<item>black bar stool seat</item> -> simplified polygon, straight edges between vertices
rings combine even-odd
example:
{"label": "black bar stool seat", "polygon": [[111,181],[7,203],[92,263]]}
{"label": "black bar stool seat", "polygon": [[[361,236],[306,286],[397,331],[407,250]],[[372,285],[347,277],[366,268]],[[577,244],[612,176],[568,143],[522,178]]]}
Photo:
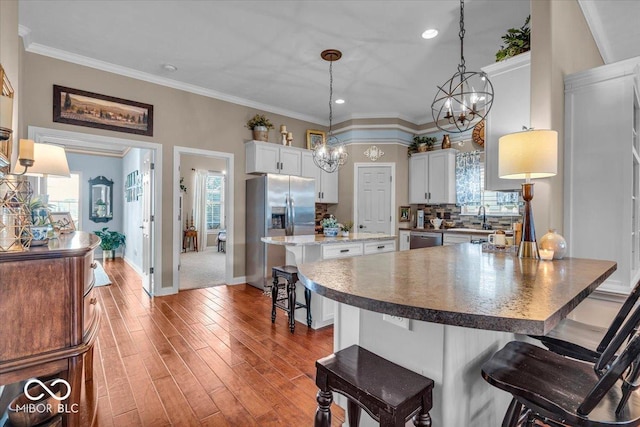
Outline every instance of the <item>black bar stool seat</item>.
{"label": "black bar stool seat", "polygon": [[432,407],[432,392],[434,384],[432,380],[393,363],[357,345],[353,345],[317,361],[316,383],[320,390],[317,395],[318,406],[315,419],[315,427],[330,427],[331,423],[330,407],[333,399],[332,392],[340,393],[348,398],[348,418],[350,427],[358,427],[362,407],[383,427],[404,427],[407,419],[414,414],[413,423],[419,427],[431,427],[431,419],[429,412]]}
{"label": "black bar stool seat", "polygon": [[[296,266],[286,265],[280,266],[272,267],[272,272],[273,284],[271,289],[272,299],[272,312],[271,321],[275,324],[276,314],[276,308],[280,308],[288,314],[289,326],[291,332],[293,333],[295,329],[295,310],[299,308],[305,308],[307,315],[307,326],[310,327],[312,322],[310,303],[311,299],[311,291],[305,287],[305,305],[296,301],[296,284],[298,281],[298,270]],[[280,294],[280,290],[285,290],[285,295]],[[282,284],[278,278],[282,278],[285,280]]]}

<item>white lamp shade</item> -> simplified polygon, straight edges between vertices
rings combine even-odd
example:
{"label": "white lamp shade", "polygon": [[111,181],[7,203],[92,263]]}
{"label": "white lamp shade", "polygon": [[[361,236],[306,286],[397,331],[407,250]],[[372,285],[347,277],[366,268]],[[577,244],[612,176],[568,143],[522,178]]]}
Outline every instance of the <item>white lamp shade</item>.
{"label": "white lamp shade", "polygon": [[0,127],[7,129],[12,129],[13,111],[13,98],[7,97],[9,96],[4,96],[0,95]]}
{"label": "white lamp shade", "polygon": [[[34,162],[33,166],[29,167],[25,175],[30,176],[39,176],[44,175],[66,177],[70,177],[70,172],[64,148],[60,146],[41,143],[34,143]],[[21,173],[24,168],[20,164],[14,165],[12,173]]]}
{"label": "white lamp shade", "polygon": [[505,179],[518,179],[554,177],[557,173],[558,153],[558,141],[557,132],[552,130],[530,130],[509,134],[499,138],[498,149],[498,167],[499,177]]}

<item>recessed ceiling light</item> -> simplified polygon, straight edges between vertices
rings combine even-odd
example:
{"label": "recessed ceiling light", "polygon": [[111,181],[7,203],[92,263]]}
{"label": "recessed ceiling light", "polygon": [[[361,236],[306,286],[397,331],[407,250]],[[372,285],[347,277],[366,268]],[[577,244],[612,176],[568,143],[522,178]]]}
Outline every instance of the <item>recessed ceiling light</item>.
{"label": "recessed ceiling light", "polygon": [[344,104],[345,102],[345,100],[343,99],[336,99],[335,102],[337,104]]}
{"label": "recessed ceiling light", "polygon": [[167,63],[165,64],[163,64],[162,67],[165,71],[172,72],[178,71],[176,70],[178,69],[175,65]]}
{"label": "recessed ceiling light", "polygon": [[428,29],[422,33],[422,38],[426,39],[430,39],[435,38],[438,34],[438,30],[436,29]]}

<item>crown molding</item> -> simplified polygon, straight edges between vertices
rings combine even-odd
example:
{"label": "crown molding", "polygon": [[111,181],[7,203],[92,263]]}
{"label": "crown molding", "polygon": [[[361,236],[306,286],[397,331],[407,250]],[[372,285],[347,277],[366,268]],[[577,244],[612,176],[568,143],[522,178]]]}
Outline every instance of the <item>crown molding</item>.
{"label": "crown molding", "polygon": [[249,100],[202,87],[158,76],[84,56],[30,41],[31,29],[20,25],[19,31],[23,35],[23,43],[27,52],[41,55],[87,67],[167,87],[227,102],[300,120],[328,127],[328,121],[317,117],[304,114]]}
{"label": "crown molding", "polygon": [[612,56],[610,46],[605,36],[606,32],[603,27],[602,22],[596,9],[595,2],[582,0],[578,0],[578,3],[581,9],[593,38],[601,56],[605,64],[608,64],[612,62]]}
{"label": "crown molding", "polygon": [[23,42],[23,47],[24,47],[26,51],[27,49],[31,44],[31,30],[27,27],[22,25],[18,25],[18,33],[21,38],[22,38]]}

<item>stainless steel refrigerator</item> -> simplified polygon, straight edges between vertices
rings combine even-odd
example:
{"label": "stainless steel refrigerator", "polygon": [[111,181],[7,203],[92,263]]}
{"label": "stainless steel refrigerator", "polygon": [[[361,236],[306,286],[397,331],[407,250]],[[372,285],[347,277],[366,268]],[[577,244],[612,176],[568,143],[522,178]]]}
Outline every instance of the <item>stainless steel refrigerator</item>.
{"label": "stainless steel refrigerator", "polygon": [[285,246],[268,245],[261,241],[262,237],[269,236],[312,235],[315,231],[315,180],[294,176],[270,174],[246,180],[246,282],[260,289],[266,289],[271,284],[271,267],[285,264]]}

